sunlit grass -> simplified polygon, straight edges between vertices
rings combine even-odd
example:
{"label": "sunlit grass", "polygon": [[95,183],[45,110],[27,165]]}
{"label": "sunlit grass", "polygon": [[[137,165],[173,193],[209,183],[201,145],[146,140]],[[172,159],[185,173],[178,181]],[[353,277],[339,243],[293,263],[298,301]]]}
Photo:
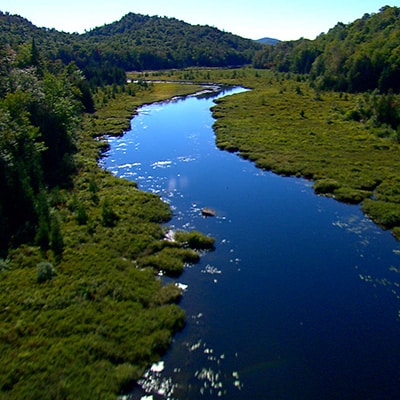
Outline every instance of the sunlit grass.
{"label": "sunlit grass", "polygon": [[[174,241],[165,240],[165,229],[161,224],[169,220],[172,211],[157,196],[139,191],[134,183],[119,179],[98,167],[98,159],[107,145],[103,135],[119,135],[129,127],[129,121],[137,106],[196,91],[200,87],[188,85],[155,83],[112,94],[99,91],[96,98],[100,110],[94,115],[86,115],[78,136],[79,152],[76,157],[79,172],[75,178],[73,190],[54,190],[52,210],[59,217],[64,244],[63,256],[59,260],[51,252],[43,253],[36,247],[24,246],[10,253],[8,260],[0,260],[0,308],[2,315],[0,330],[0,389],[4,399],[40,398],[115,399],[116,395],[129,389],[145,368],[167,349],[173,333],[182,328],[185,320],[183,311],[175,304],[180,299],[180,290],[174,285],[163,286],[156,276],[159,270],[174,275],[181,273],[186,262],[196,262],[199,258],[198,249],[213,249],[213,240],[198,233],[178,232]],[[303,79],[249,69],[233,70],[218,70],[191,69],[132,75],[132,79],[175,80],[189,80],[193,82],[216,82],[247,87],[252,91],[219,99],[213,110],[217,146],[255,162],[258,167],[284,175],[293,175],[313,180],[316,193],[334,197],[338,200],[362,204],[362,209],[375,221],[400,236],[400,209],[399,144],[391,138],[380,138],[372,128],[346,118],[356,100],[355,96],[336,93],[318,93]]]}
{"label": "sunlit grass", "polygon": [[108,99],[95,115],[88,115],[84,118],[82,130],[79,135],[77,160],[79,171],[74,180],[74,188],[68,191],[55,189],[51,195],[52,211],[59,217],[64,246],[62,258],[55,257],[51,251],[44,253],[36,247],[25,246],[12,251],[7,260],[1,260],[0,279],[0,310],[2,317],[0,329],[0,397],[6,399],[116,399],[117,395],[130,389],[149,364],[159,359],[168,347],[173,334],[185,325],[184,311],[177,304],[182,293],[176,285],[163,286],[157,275],[159,270],[176,275],[182,272],[184,263],[199,261],[199,253],[182,242],[165,240],[165,229],[162,224],[171,218],[171,210],[158,196],[138,190],[135,183],[116,178],[99,167],[97,161],[106,145],[104,134],[121,134],[129,125],[129,121],[137,106],[198,90],[196,86],[158,84],[144,90],[137,90],[135,96],[119,93]]}
{"label": "sunlit grass", "polygon": [[[397,141],[392,138],[381,138],[373,128],[362,123],[348,120],[345,114],[354,107],[356,95],[329,92],[317,93],[308,82],[288,77],[280,77],[271,73],[269,78],[248,79],[249,85],[253,90],[233,96],[229,96],[219,99],[213,110],[213,115],[217,120],[214,126],[217,146],[228,151],[237,151],[239,155],[255,162],[258,167],[283,175],[291,175],[313,179],[316,193],[331,196],[342,202],[360,203],[368,199],[362,209],[376,222],[386,228],[392,228],[399,225],[400,216],[399,173],[400,161],[398,157],[400,147]],[[242,79],[242,84],[246,85],[246,79]],[[376,199],[380,199],[379,206]],[[388,213],[390,218],[384,217]]]}
{"label": "sunlit grass", "polygon": [[240,94],[220,98],[213,110],[217,146],[221,149],[232,152],[252,161],[261,169],[270,170],[280,175],[302,177],[313,180],[316,193],[333,197],[340,201],[362,205],[364,212],[384,228],[390,228],[396,237],[400,238],[400,200],[399,155],[400,147],[395,134],[382,137],[380,129],[348,118],[355,108],[360,95],[332,92],[321,92],[313,89],[313,83],[308,81],[306,77],[248,68],[238,69],[192,69],[137,74],[136,78],[155,80],[189,80],[193,82],[215,82],[233,85],[240,85],[251,90]]}

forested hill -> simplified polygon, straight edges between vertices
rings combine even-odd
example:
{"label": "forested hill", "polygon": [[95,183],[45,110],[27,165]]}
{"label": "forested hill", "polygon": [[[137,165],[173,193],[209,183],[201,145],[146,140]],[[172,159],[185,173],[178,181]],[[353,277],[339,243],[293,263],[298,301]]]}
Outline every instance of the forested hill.
{"label": "forested hill", "polygon": [[245,39],[209,26],[191,25],[173,18],[150,16],[129,13],[118,21],[92,30],[83,34],[70,34],[52,29],[38,28],[23,17],[0,13],[0,43],[14,46],[32,42],[33,37],[39,49],[45,57],[54,60],[59,59],[65,64],[73,61],[84,71],[85,75],[97,85],[103,83],[123,83],[124,77],[123,71],[134,70],[176,68],[197,66],[208,67],[216,67],[237,66],[251,63],[256,50],[260,49],[261,45],[249,39]]}
{"label": "forested hill", "polygon": [[82,36],[86,43],[98,43],[101,50],[105,52],[112,51],[118,63],[126,69],[141,69],[146,68],[155,69],[172,67],[203,66],[224,66],[241,65],[251,62],[255,51],[260,46],[251,40],[227,33],[210,26],[191,25],[173,18],[159,17],[152,17],[130,13],[117,22],[93,30]]}
{"label": "forested hill", "polygon": [[254,67],[265,68],[273,68],[283,72],[290,72],[310,75],[321,88],[355,92],[378,89],[384,93],[390,89],[400,93],[400,8],[385,6],[376,14],[366,14],[361,18],[349,24],[339,23],[325,34],[321,34],[314,41],[303,39],[290,42],[281,42],[273,46],[267,46],[256,54],[254,62]]}
{"label": "forested hill", "polygon": [[31,44],[33,37],[46,55],[55,55],[58,47],[63,43],[68,43],[71,39],[80,35],[61,32],[54,29],[41,28],[37,27],[25,18],[17,15],[12,15],[8,13],[4,13],[0,11],[0,44],[9,46],[13,48],[25,44]]}

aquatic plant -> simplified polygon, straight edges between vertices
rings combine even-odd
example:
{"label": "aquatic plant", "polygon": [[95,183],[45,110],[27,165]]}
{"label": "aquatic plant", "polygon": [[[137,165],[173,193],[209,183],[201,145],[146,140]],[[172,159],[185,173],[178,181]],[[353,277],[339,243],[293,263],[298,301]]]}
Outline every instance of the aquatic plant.
{"label": "aquatic plant", "polygon": [[175,240],[181,242],[191,248],[199,250],[209,250],[214,248],[215,239],[205,235],[197,231],[192,231],[188,232],[186,231],[177,231],[175,234]]}

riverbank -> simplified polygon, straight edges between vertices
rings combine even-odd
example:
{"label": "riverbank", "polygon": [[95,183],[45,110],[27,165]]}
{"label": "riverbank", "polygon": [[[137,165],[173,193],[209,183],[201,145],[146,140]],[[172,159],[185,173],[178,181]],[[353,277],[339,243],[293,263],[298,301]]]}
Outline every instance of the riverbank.
{"label": "riverbank", "polygon": [[[55,189],[52,194],[51,214],[60,221],[63,245],[62,257],[55,258],[51,252],[41,253],[38,247],[26,245],[12,251],[6,261],[1,263],[0,305],[2,320],[0,349],[2,368],[0,372],[0,389],[7,398],[42,398],[115,399],[117,395],[126,392],[143,373],[146,367],[158,360],[168,347],[173,334],[183,328],[185,321],[184,311],[176,304],[182,295],[180,290],[174,283],[163,287],[157,276],[158,270],[168,267],[175,273],[182,271],[184,262],[195,262],[198,258],[197,252],[188,248],[188,234],[177,235],[174,242],[164,240],[165,229],[162,225],[171,218],[171,210],[158,196],[138,190],[136,184],[115,177],[98,166],[98,158],[107,145],[103,138],[105,134],[121,134],[128,128],[131,116],[139,105],[167,99],[179,95],[186,95],[199,90],[195,86],[167,84],[158,84],[151,87],[133,87],[131,94],[122,91],[106,98],[103,92],[98,95],[98,112],[84,116],[77,140],[78,152],[76,159],[78,170],[70,189]],[[43,275],[44,266],[51,274]]]}
{"label": "riverbank", "polygon": [[188,79],[195,82],[210,81],[239,85],[254,89],[237,96],[228,96],[219,100],[213,111],[215,121],[216,144],[221,149],[233,152],[256,163],[259,168],[272,171],[281,175],[301,176],[314,181],[314,189],[317,194],[333,197],[339,201],[361,205],[364,212],[375,222],[385,229],[391,229],[396,238],[400,238],[400,178],[398,173],[400,165],[398,157],[400,146],[395,134],[390,134],[385,129],[366,122],[356,122],[351,116],[364,96],[345,93],[316,91],[306,77],[275,73],[265,70],[254,70],[249,68],[235,70],[205,69],[155,73],[151,76],[161,79]]}
{"label": "riverbank", "polygon": [[235,97],[221,99],[213,109],[213,115],[217,120],[214,126],[218,148],[236,151],[242,157],[254,161],[259,168],[272,171],[278,174],[300,176],[314,181],[315,193],[333,197],[339,201],[354,204],[360,204],[364,212],[375,222],[385,229],[391,229],[396,238],[400,238],[400,181],[398,173],[400,165],[398,157],[400,149],[398,141],[393,137],[381,137],[379,128],[349,119],[348,116],[355,107],[358,96],[332,92],[316,93],[307,82],[300,82],[290,79],[272,79],[268,82],[264,82],[256,86],[254,90]]}
{"label": "riverbank", "polygon": [[[386,398],[394,397],[398,387],[395,377],[399,349],[397,345],[399,298],[398,283],[399,246],[388,232],[384,232],[363,216],[359,207],[345,204],[313,194],[311,182],[293,177],[285,178],[257,169],[254,164],[226,151],[216,149],[211,111],[215,98],[241,96],[242,88],[233,88],[213,98],[188,97],[184,100],[146,106],[132,122],[132,130],[122,138],[112,138],[104,166],[116,175],[137,181],[140,187],[167,200],[175,212],[170,226],[179,229],[189,226],[216,238],[216,251],[203,256],[198,266],[186,269],[180,281],[187,288],[181,302],[187,316],[185,329],[174,338],[174,343],[162,359],[166,368],[148,371],[139,383],[145,390],[180,399],[205,397],[234,399],[265,398],[266,393],[276,397],[290,399],[298,397],[317,400],[332,392],[343,398],[364,398],[366,392],[377,398],[384,390]],[[201,212],[204,207],[210,207],[217,212],[215,218],[205,218]],[[139,399],[146,395],[139,390],[132,393],[134,399]]]}

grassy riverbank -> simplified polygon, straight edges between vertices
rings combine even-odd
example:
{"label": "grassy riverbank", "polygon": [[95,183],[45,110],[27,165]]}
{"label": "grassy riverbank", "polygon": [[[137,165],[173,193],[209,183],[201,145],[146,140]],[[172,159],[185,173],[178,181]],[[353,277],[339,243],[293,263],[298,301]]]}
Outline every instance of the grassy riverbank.
{"label": "grassy riverbank", "polygon": [[398,134],[387,127],[376,126],[369,121],[356,122],[353,117],[365,103],[365,96],[333,92],[320,92],[312,88],[313,84],[305,78],[251,69],[229,70],[209,70],[200,69],[154,74],[160,79],[189,79],[193,81],[213,81],[245,86],[254,90],[238,95],[221,98],[213,109],[213,114],[216,119],[215,127],[217,147],[237,153],[242,157],[255,162],[258,167],[283,175],[293,175],[313,180],[316,193],[334,197],[340,201],[361,204],[364,212],[385,229],[391,229],[396,237],[400,238],[400,167]]}
{"label": "grassy riverbank", "polygon": [[236,96],[221,99],[213,110],[214,116],[218,119],[214,127],[217,137],[217,147],[231,151],[238,151],[240,156],[254,161],[258,167],[284,175],[293,175],[305,177],[314,181],[314,189],[316,193],[331,196],[340,201],[352,203],[362,203],[362,210],[384,228],[390,228],[398,238],[400,231],[400,196],[399,155],[400,147],[396,137],[389,133],[382,136],[383,129],[352,120],[348,117],[357,106],[357,102],[360,96],[331,92],[318,93],[310,87],[309,83],[271,77],[270,79],[255,86],[253,91]]}
{"label": "grassy riverbank", "polygon": [[38,247],[24,246],[14,250],[0,266],[0,310],[2,322],[0,329],[0,398],[5,399],[113,399],[128,389],[150,363],[156,361],[169,345],[172,334],[184,326],[184,312],[176,304],[180,297],[180,290],[174,285],[163,286],[156,276],[160,268],[174,275],[182,273],[184,262],[196,262],[200,256],[190,247],[212,247],[212,240],[198,233],[180,233],[175,242],[164,240],[165,230],[161,224],[167,222],[171,216],[170,208],[156,196],[137,189],[135,184],[115,177],[98,167],[99,152],[107,146],[101,136],[106,133],[119,134],[129,126],[129,120],[137,106],[196,91],[198,87],[186,85],[159,84],[148,87],[133,86],[136,94],[116,93],[106,99],[104,93],[98,93],[99,104],[103,104],[95,115],[85,115],[78,141],[79,152],[76,156],[79,171],[70,190],[54,190],[51,197],[50,212],[60,228],[60,253],[41,252]]}
{"label": "grassy riverbank", "polygon": [[[171,218],[171,210],[157,196],[139,191],[135,184],[115,177],[97,166],[101,151],[107,148],[103,134],[119,135],[129,127],[130,117],[140,105],[196,91],[199,87],[180,84],[147,84],[142,81],[121,92],[117,90],[99,91],[96,98],[98,109],[97,114],[85,116],[78,137],[76,160],[78,172],[70,189],[56,189],[52,191],[49,209],[58,231],[50,233],[53,241],[58,241],[58,245],[43,253],[36,247],[26,245],[11,252],[6,260],[1,260],[0,307],[2,322],[0,329],[0,392],[3,399],[103,398],[115,399],[116,395],[127,390],[149,364],[157,359],[168,347],[172,334],[184,326],[184,313],[176,304],[181,294],[175,285],[162,286],[155,276],[159,269],[178,276],[185,262],[196,262],[199,256],[192,248],[212,248],[213,241],[197,233],[178,233],[176,242],[165,241],[163,224]],[[382,129],[349,119],[361,96],[327,92],[316,92],[306,80],[250,69],[233,70],[203,69],[138,75],[146,79],[185,80],[195,82],[218,82],[249,87],[251,91],[220,99],[213,109],[218,146],[253,161],[260,167],[280,174],[301,176],[314,180],[315,191],[351,203],[362,203],[363,210],[378,223],[400,236],[400,208],[399,145],[395,137],[382,134]]]}

